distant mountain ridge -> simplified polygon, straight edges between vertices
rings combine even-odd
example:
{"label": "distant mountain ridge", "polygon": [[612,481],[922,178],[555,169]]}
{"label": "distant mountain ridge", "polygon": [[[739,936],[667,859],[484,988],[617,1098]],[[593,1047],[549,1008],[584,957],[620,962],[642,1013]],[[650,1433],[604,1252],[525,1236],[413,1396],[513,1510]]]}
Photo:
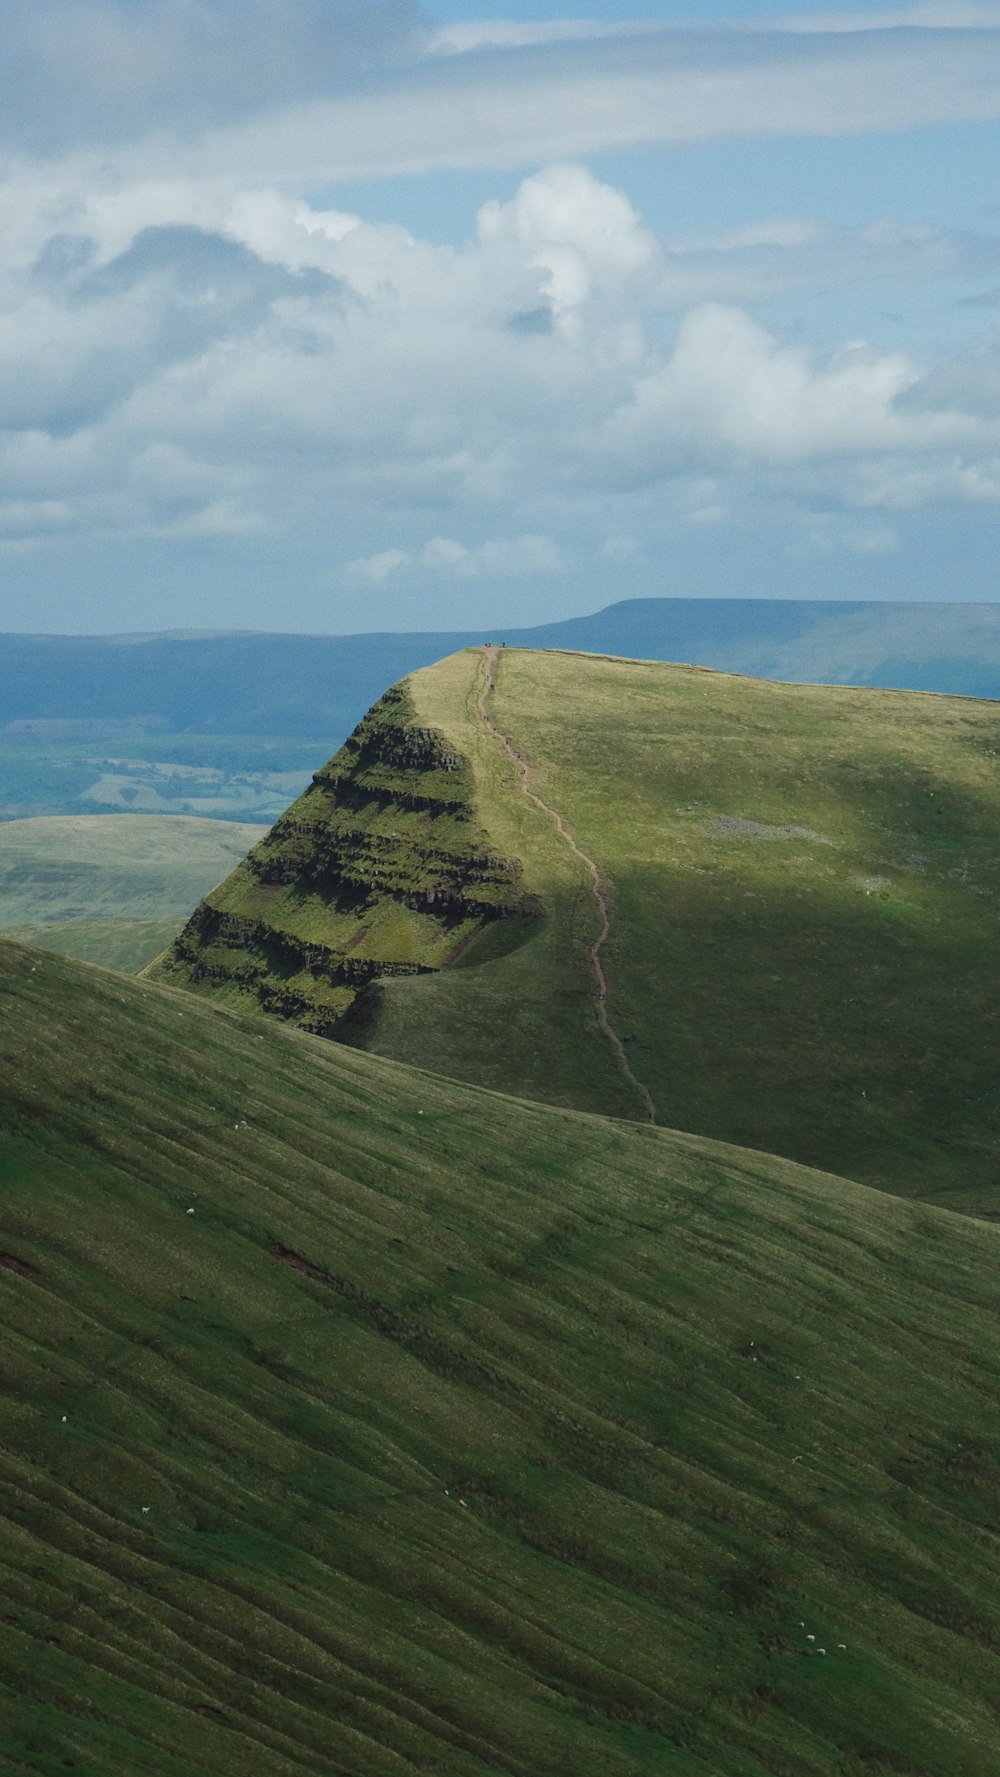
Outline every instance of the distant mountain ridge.
{"label": "distant mountain ridge", "polygon": [[[485,637],[474,631],[432,631],[326,636],[242,632],[134,637],[0,636],[0,730],[16,721],[158,717],[178,731],[344,738],[389,683]],[[567,649],[695,664],[767,678],[933,691],[986,698],[1000,698],[1000,605],[731,599],[653,598],[615,603],[593,614],[548,624],[493,630],[490,639],[522,647]]]}

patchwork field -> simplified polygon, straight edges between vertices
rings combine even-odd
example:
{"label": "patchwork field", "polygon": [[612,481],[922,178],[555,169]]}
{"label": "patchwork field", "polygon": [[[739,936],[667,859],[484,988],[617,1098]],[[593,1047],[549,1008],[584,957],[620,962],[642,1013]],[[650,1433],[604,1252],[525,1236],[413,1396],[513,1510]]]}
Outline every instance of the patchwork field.
{"label": "patchwork field", "polygon": [[272,822],[308,779],[311,765],[343,730],[336,726],[325,740],[253,735],[176,732],[161,718],[101,719],[23,718],[0,728],[0,838],[4,822],[21,819],[80,814],[140,813],[256,823]]}
{"label": "patchwork field", "polygon": [[[994,1777],[1000,1614],[1000,1356],[995,1335],[997,1228],[713,1141],[511,1100],[215,1007],[211,1002],[0,942],[2,1436],[0,1734],[5,1770],[90,1777],[384,1777],[407,1771],[589,1777]],[[762,807],[706,813],[760,820]]]}

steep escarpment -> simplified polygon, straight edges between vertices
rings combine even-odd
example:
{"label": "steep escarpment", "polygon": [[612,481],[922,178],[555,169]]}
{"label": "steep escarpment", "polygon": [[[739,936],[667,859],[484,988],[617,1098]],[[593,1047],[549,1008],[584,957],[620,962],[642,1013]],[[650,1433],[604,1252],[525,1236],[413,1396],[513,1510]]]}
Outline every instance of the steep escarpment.
{"label": "steep escarpment", "polygon": [[406,683],[391,688],[364,718],[344,746],[232,874],[201,902],[171,949],[149,971],[163,982],[208,990],[232,1003],[248,1003],[317,1034],[330,1035],[355,1007],[360,992],[381,977],[439,972],[457,959],[488,924],[499,919],[530,920],[539,906],[525,887],[519,860],[499,855],[478,818],[470,763],[435,730],[419,724]]}

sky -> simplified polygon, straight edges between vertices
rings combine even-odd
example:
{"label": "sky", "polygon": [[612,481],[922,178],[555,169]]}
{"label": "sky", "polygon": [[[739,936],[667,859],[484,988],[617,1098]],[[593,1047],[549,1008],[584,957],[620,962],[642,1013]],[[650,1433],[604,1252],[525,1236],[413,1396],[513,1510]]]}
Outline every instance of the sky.
{"label": "sky", "polygon": [[325,633],[402,629],[481,629],[568,617],[625,598],[679,596],[992,600],[1000,594],[1000,4],[766,5],[760,0],[571,0],[567,8],[526,0],[137,0],[0,0],[0,630],[59,634],[243,628]]}

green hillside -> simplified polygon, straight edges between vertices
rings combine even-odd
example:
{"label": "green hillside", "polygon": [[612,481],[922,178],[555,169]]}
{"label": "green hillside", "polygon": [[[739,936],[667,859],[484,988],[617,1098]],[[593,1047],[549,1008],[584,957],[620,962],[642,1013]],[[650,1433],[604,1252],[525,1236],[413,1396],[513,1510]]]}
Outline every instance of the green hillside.
{"label": "green hillside", "polygon": [[131,974],[137,974],[174,941],[185,920],[176,915],[167,919],[132,919],[125,917],[97,919],[74,919],[53,923],[13,925],[4,930],[3,937],[16,942],[42,948],[57,954]]}
{"label": "green hillside", "polygon": [[180,816],[74,816],[25,819],[0,824],[0,929],[12,937],[82,959],[137,972],[174,938],[193,902],[237,863],[262,832],[260,827]]}
{"label": "green hillside", "polygon": [[317,1034],[332,1035],[362,992],[375,979],[428,973],[452,965],[499,919],[517,937],[539,909],[523,889],[519,860],[499,854],[478,822],[473,779],[467,759],[417,720],[408,688],[394,687],[374,706],[344,746],[234,872],[200,904],[170,953],[151,972],[158,979],[212,991],[230,1004],[251,1004]]}
{"label": "green hillside", "polygon": [[[203,906],[161,975],[299,1018],[340,1038],[459,1078],[569,1106],[643,1118],[652,1103],[660,1120],[982,1215],[1000,1215],[995,1181],[1000,1153],[1000,924],[1000,708],[994,704],[915,693],[783,685],[652,663],[505,649],[490,663],[479,650],[456,655],[408,679],[391,704],[397,753],[410,733],[435,736],[463,784],[462,832],[476,833],[475,849],[510,866],[510,918],[486,923],[463,902],[462,871],[454,857],[441,874],[436,817],[384,761],[376,782],[348,746],[246,866]],[[324,837],[335,782],[338,830],[380,832],[379,858],[360,845],[350,860]],[[605,1028],[593,951],[603,930],[594,872],[609,920],[598,958],[608,985]],[[444,896],[444,917],[414,910],[414,898],[428,881]]]}
{"label": "green hillside", "polygon": [[1000,1360],[995,1331],[996,1228],[712,1142],[505,1099],[39,952],[0,944],[2,1303],[0,1738],[4,1771],[103,1777],[395,1777],[413,1771],[545,1777],[994,1777],[1000,1611]]}

